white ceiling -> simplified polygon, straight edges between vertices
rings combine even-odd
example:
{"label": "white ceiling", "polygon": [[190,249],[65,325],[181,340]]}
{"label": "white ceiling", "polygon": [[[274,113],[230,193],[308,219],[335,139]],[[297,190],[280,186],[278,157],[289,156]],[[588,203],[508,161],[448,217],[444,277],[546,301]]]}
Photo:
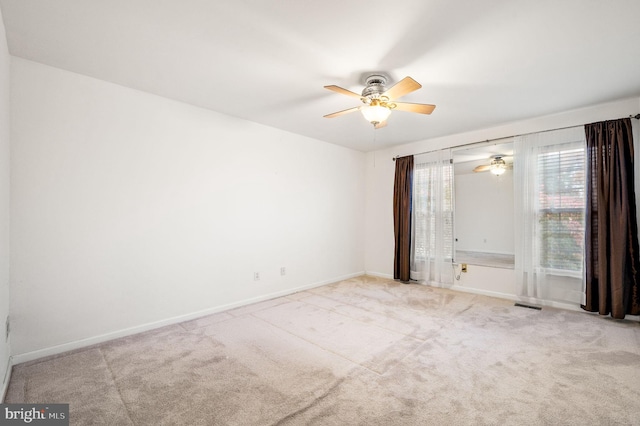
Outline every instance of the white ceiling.
{"label": "white ceiling", "polygon": [[[83,74],[332,143],[367,151],[398,144],[494,126],[498,124],[640,95],[640,0],[401,0],[396,2],[373,0],[0,0],[11,55]],[[424,86],[401,100],[438,105],[431,116],[397,111],[388,119],[388,126],[376,131],[357,113],[330,119],[322,118],[325,114],[358,105],[358,100],[322,89],[324,85],[335,84],[359,93],[362,89],[362,76],[371,71],[384,71],[396,81],[409,75]]]}

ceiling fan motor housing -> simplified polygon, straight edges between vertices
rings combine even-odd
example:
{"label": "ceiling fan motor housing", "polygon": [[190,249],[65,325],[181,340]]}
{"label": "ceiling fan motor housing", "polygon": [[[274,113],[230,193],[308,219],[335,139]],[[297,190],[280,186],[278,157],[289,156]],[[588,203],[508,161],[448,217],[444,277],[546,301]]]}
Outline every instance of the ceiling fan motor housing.
{"label": "ceiling fan motor housing", "polygon": [[505,166],[506,164],[505,160],[500,156],[497,155],[496,157],[495,155],[490,164],[493,166],[500,165]]}
{"label": "ceiling fan motor housing", "polygon": [[362,90],[362,96],[369,99],[376,98],[383,94],[386,91],[385,86],[387,82],[387,78],[382,75],[374,74],[366,78],[366,82],[367,86]]}

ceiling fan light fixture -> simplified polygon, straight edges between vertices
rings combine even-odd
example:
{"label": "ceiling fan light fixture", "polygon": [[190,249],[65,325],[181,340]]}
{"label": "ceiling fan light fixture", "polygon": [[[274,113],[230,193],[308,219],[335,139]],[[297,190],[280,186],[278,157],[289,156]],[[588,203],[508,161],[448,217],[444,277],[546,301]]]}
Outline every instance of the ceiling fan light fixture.
{"label": "ceiling fan light fixture", "polygon": [[491,170],[490,170],[493,175],[499,176],[503,174],[506,170],[505,166],[500,164],[501,165],[498,165],[492,166]]}
{"label": "ceiling fan light fixture", "polygon": [[392,110],[381,105],[372,103],[371,105],[363,106],[361,109],[361,111],[366,120],[375,125],[385,121],[389,116]]}
{"label": "ceiling fan light fixture", "polygon": [[499,176],[506,172],[506,162],[500,157],[496,157],[491,163],[490,168],[490,172],[495,175]]}

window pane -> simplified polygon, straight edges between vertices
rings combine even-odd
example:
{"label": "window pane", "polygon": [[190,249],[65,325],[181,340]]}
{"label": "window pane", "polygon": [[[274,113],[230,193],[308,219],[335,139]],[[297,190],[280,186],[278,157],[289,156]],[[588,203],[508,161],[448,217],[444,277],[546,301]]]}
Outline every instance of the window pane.
{"label": "window pane", "polygon": [[453,166],[449,164],[444,165],[440,163],[422,163],[415,166],[414,173],[415,197],[413,201],[413,210],[415,235],[427,237],[414,240],[414,251],[416,258],[425,259],[433,256],[437,249],[436,244],[439,240],[437,235],[442,235],[443,253],[446,258],[452,259],[453,255]]}
{"label": "window pane", "polygon": [[550,152],[541,153],[538,157],[538,216],[540,245],[539,260],[540,266],[547,268],[570,271],[581,272],[583,267],[585,184],[585,155],[584,148],[564,148],[557,146],[550,147]]}

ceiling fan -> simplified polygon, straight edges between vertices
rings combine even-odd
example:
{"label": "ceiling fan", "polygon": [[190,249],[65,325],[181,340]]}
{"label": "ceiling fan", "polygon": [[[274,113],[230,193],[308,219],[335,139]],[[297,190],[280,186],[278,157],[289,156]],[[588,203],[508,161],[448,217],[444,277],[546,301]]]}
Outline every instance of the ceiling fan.
{"label": "ceiling fan", "polygon": [[376,129],[386,126],[386,121],[392,110],[429,114],[435,109],[435,105],[400,102],[395,101],[401,97],[422,87],[420,84],[410,77],[406,77],[388,89],[385,86],[387,82],[387,77],[379,74],[374,74],[366,77],[366,85],[361,95],[338,86],[332,85],[324,86],[326,89],[359,99],[364,105],[348,109],[325,115],[324,118],[331,118],[357,111],[361,111],[364,117],[373,124]]}
{"label": "ceiling fan", "polygon": [[503,174],[507,169],[513,168],[513,157],[509,157],[501,155],[493,155],[491,159],[490,163],[486,165],[480,165],[474,168],[472,172],[482,172],[489,171],[493,174],[498,176]]}

